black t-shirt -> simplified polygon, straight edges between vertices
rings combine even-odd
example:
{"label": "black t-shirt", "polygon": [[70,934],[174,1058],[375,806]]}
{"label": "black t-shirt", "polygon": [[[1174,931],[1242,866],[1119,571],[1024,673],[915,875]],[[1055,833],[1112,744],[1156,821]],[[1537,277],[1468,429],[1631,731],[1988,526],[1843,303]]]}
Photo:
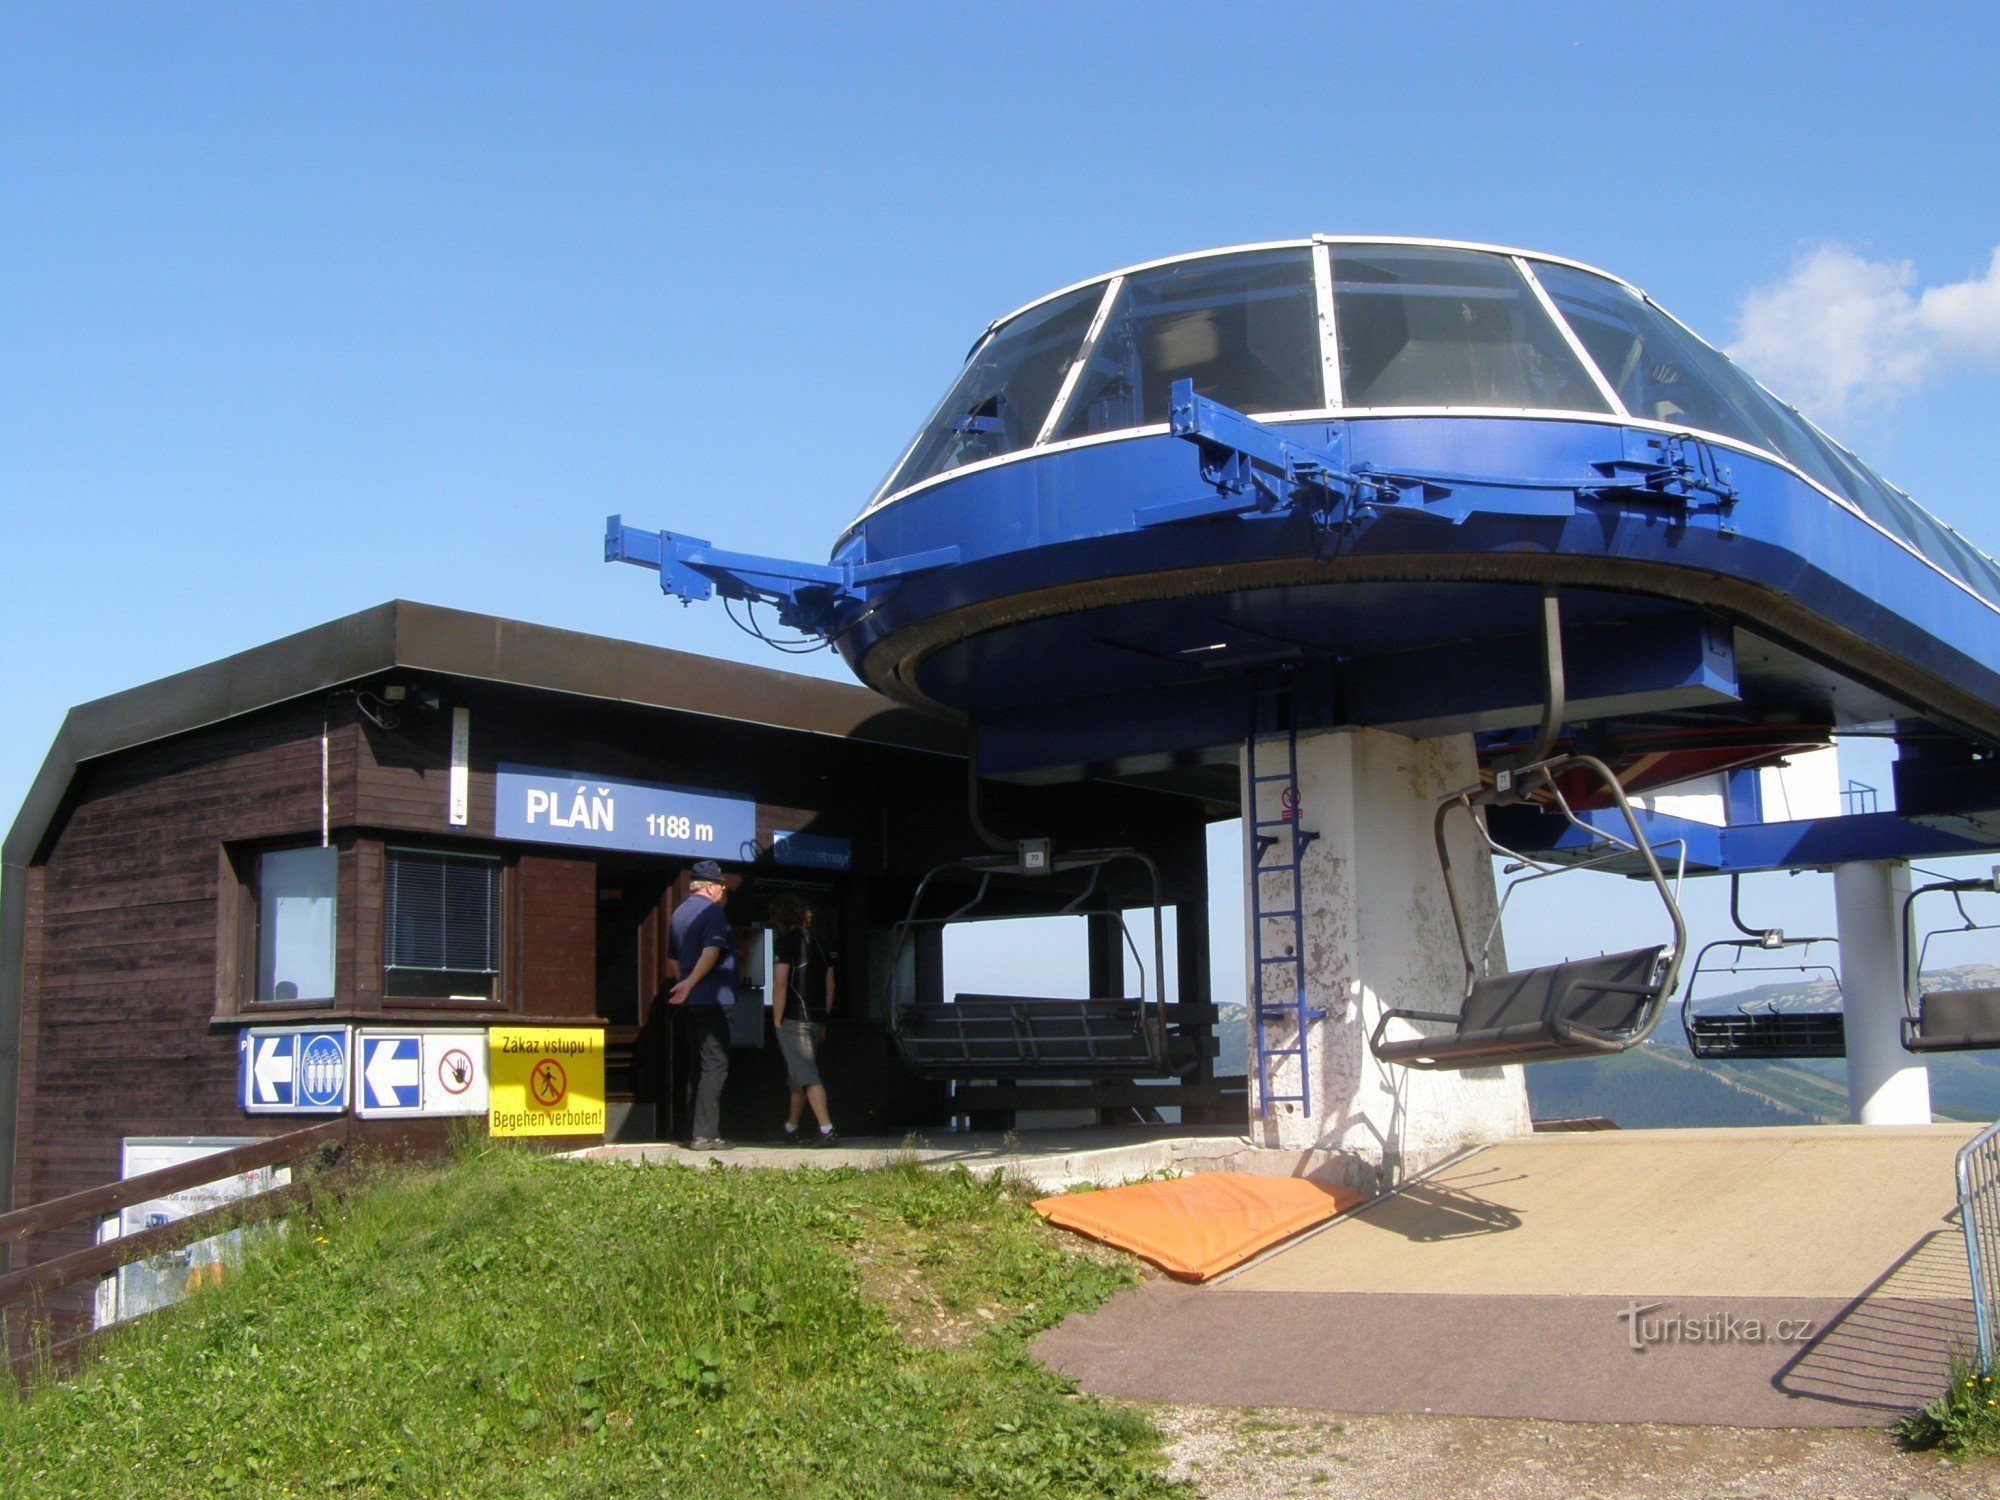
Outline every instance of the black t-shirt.
{"label": "black t-shirt", "polygon": [[817,1022],[826,1020],[826,981],[828,962],[826,952],[806,927],[778,931],[774,940],[773,965],[789,965],[787,993],[784,1015],[786,1020],[801,1019]]}

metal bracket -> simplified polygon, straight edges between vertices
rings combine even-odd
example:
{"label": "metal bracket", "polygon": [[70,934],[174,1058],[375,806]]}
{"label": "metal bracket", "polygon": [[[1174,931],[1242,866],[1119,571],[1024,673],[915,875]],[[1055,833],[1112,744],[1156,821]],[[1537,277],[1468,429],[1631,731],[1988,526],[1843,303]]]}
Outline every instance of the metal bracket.
{"label": "metal bracket", "polygon": [[773,604],[783,625],[807,634],[826,635],[836,605],[859,598],[859,589],[958,564],[959,548],[952,546],[870,563],[848,558],[817,564],[724,551],[701,539],[682,534],[629,527],[615,514],[607,518],[604,559],[658,569],[662,591],[687,603],[708,599],[718,592],[725,598]]}
{"label": "metal bracket", "polygon": [[1719,462],[1710,444],[1686,435],[1625,428],[1623,457],[1593,465],[1609,482],[1578,489],[1579,498],[1618,497],[1666,498],[1677,502],[1682,513],[1711,512],[1717,517],[1717,531],[1728,536],[1736,531],[1731,514],[1739,498],[1730,469]]}
{"label": "metal bracket", "polygon": [[1202,479],[1214,488],[1216,494],[1135,510],[1134,524],[1143,527],[1232,516],[1306,513],[1323,533],[1346,528],[1363,511],[1400,502],[1411,483],[1371,472],[1366,466],[1348,467],[1343,458],[1345,432],[1337,427],[1326,447],[1307,443],[1195,393],[1191,379],[1173,382],[1169,406],[1170,432],[1197,445]]}

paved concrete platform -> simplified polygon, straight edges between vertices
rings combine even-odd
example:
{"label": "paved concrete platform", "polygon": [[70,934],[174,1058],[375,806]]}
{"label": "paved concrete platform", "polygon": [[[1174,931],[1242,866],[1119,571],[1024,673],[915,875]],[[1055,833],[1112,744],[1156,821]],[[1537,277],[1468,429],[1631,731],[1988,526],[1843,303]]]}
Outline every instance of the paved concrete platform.
{"label": "paved concrete platform", "polygon": [[[1606,1132],[1535,1136],[1484,1148],[1245,1270],[1225,1284],[1236,1290],[1656,1296],[1827,1297],[1845,1300],[1861,1295],[1923,1237],[1944,1228],[1955,1207],[1953,1160],[1975,1126],[1825,1127]],[[1956,1295],[1969,1296],[1962,1268]]]}
{"label": "paved concrete platform", "polygon": [[1616,1132],[1536,1137],[1484,1149],[1300,1239],[1204,1289],[1149,1282],[1042,1336],[1037,1352],[1092,1391],[1136,1399],[1552,1419],[1784,1427],[1882,1425],[1943,1389],[1954,1353],[1971,1346],[1969,1291],[1954,1210],[1953,1157],[1973,1126]]}

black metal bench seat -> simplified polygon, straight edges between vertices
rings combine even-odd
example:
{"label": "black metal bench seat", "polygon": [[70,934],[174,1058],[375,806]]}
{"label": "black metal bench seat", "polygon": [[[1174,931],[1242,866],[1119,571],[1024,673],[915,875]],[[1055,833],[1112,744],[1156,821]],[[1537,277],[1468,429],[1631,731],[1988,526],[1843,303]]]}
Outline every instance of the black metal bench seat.
{"label": "black metal bench seat", "polygon": [[1917,1017],[1906,1017],[1903,1023],[1903,1045],[1907,1051],[1922,1053],[2000,1048],[2000,987],[1926,993],[1920,996]]}
{"label": "black metal bench seat", "polygon": [[1844,1015],[1839,1011],[1824,1012],[1738,1011],[1691,1015],[1687,1019],[1687,1032],[1691,1053],[1703,1060],[1765,1060],[1811,1058],[1840,1058],[1845,1056]]}
{"label": "black metal bench seat", "polygon": [[[1393,1009],[1384,1012],[1370,1041],[1378,1059],[1415,1068],[1450,1070],[1603,1054],[1624,1050],[1651,1032],[1673,980],[1672,947],[1664,944],[1475,980],[1459,1014]],[[1415,1037],[1388,1038],[1388,1026],[1396,1020],[1451,1028]]]}
{"label": "black metal bench seat", "polygon": [[1169,1039],[1159,1016],[1163,1008],[1129,998],[1068,999],[960,993],[952,1003],[909,1005],[897,1013],[896,1039],[901,1056],[920,1074],[927,1077],[1008,1079],[1068,1076],[1095,1078],[1162,1075],[1186,1070],[1195,1057],[1169,1058]]}

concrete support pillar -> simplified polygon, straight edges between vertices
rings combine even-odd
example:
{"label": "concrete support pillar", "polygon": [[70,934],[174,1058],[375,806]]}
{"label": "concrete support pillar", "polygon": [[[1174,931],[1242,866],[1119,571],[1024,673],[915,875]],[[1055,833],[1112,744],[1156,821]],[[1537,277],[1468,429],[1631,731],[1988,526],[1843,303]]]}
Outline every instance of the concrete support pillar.
{"label": "concrete support pillar", "polygon": [[[1254,1013],[1250,1017],[1251,1134],[1264,1145],[1333,1150],[1356,1159],[1356,1179],[1392,1182],[1470,1143],[1524,1134],[1530,1127],[1524,1080],[1518,1066],[1435,1074],[1376,1062],[1367,1040],[1384,1007],[1455,1010],[1463,990],[1463,969],[1433,841],[1433,817],[1439,800],[1477,779],[1470,735],[1414,740],[1369,729],[1301,733],[1298,742],[1298,822],[1318,835],[1302,859],[1302,945],[1308,1005],[1325,1016],[1309,1026],[1304,1061],[1310,1108],[1278,1100],[1299,1093],[1299,1063],[1287,1057],[1272,1067],[1270,1110],[1259,1096]],[[1454,868],[1463,872],[1459,899],[1481,933],[1492,920],[1495,898],[1491,867],[1470,827],[1454,827]],[[1246,888],[1248,994],[1272,1005],[1287,1004],[1295,970],[1285,963],[1259,965],[1255,904]],[[1252,817],[1245,811],[1246,880],[1259,879],[1266,910],[1289,906],[1286,877],[1268,868],[1284,855],[1266,855],[1259,875]],[[1251,784],[1245,755],[1243,806],[1265,820],[1281,817],[1282,783]],[[1259,742],[1255,769],[1265,776],[1284,769],[1286,743],[1280,738]],[[1262,948],[1266,955],[1283,954],[1293,933],[1286,919],[1265,918]],[[1289,1038],[1287,1022],[1266,1022],[1269,1038]]]}
{"label": "concrete support pillar", "polygon": [[1901,1022],[1906,1012],[1907,965],[1915,960],[1905,949],[1901,914],[1910,889],[1908,866],[1895,860],[1844,864],[1834,870],[1851,1121],[1866,1124],[1928,1124],[1931,1120],[1928,1068],[1901,1046]]}

